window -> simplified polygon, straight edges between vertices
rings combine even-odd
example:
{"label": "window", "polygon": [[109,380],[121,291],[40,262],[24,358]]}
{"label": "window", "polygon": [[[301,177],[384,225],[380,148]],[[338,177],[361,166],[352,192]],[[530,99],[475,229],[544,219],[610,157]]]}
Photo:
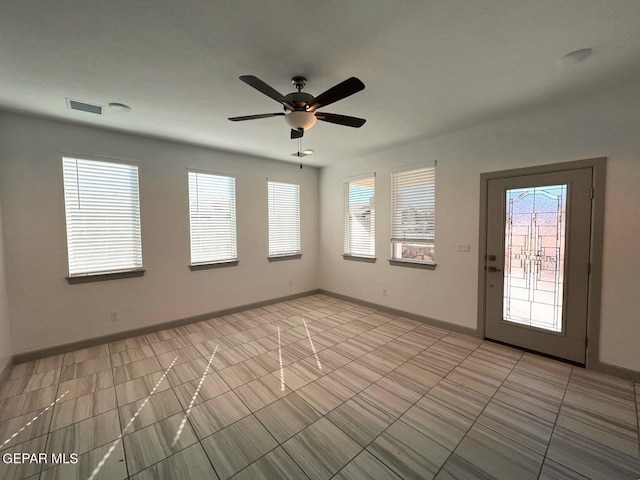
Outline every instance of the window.
{"label": "window", "polygon": [[121,163],[63,157],[63,170],[69,273],[70,277],[127,272],[142,269],[142,256],[139,199],[138,169],[136,165]]}
{"label": "window", "polygon": [[296,184],[283,183],[268,181],[268,217],[269,239],[269,258],[289,256],[297,256],[301,254],[300,239],[300,187]]}
{"label": "window", "polygon": [[391,233],[392,259],[407,262],[434,263],[435,213],[435,164],[432,166],[394,172],[391,176]]}
{"label": "window", "polygon": [[368,176],[345,180],[344,185],[344,250],[345,258],[352,256],[375,259],[375,175],[372,174]]}
{"label": "window", "polygon": [[236,210],[235,187],[235,177],[192,171],[188,171],[191,245],[191,266],[231,262],[237,262]]}

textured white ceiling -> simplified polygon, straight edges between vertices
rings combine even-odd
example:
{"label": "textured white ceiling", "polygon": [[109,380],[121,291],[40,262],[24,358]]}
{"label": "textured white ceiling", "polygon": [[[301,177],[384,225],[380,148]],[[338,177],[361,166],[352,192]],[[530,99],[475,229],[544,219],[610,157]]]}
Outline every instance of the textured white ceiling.
{"label": "textured white ceiling", "polygon": [[[289,140],[289,129],[281,118],[232,123],[226,117],[281,111],[280,105],[237,79],[240,74],[255,75],[284,94],[293,91],[291,76],[302,75],[309,79],[305,90],[315,96],[352,75],[364,81],[367,89],[324,109],[329,112],[366,118],[367,122],[360,130],[320,122],[305,134],[302,147],[315,149],[316,155],[304,158],[307,164],[323,166],[398,144],[497,119],[640,81],[640,0],[464,0],[420,1],[358,0],[327,1],[307,0],[283,1],[107,0],[21,1],[0,0],[0,108],[37,114],[283,160],[296,160],[289,155],[297,150],[297,141]],[[65,97],[104,105],[117,101],[132,106],[132,112],[99,116],[67,109]],[[566,52],[587,47],[595,49],[590,60],[570,67],[557,63]]]}

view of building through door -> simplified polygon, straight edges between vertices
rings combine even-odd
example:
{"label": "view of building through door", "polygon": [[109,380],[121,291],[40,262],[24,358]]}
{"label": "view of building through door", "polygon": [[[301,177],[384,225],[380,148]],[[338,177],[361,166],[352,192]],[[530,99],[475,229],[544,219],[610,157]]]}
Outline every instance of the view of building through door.
{"label": "view of building through door", "polygon": [[589,292],[589,269],[591,230],[592,168],[581,169],[490,179],[487,183],[485,305],[485,336],[489,338],[583,364],[586,359],[586,341]]}

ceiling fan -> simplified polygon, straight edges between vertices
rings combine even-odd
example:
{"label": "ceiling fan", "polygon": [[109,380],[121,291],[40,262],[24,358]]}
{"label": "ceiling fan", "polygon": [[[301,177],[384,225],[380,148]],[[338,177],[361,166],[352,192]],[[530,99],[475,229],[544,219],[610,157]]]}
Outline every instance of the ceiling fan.
{"label": "ceiling fan", "polygon": [[321,112],[317,110],[356,93],[364,89],[364,84],[355,77],[351,77],[329,89],[316,97],[302,91],[307,81],[303,76],[296,76],[291,80],[297,91],[289,94],[283,95],[257,77],[250,75],[243,75],[238,78],[249,85],[283,105],[284,112],[271,113],[234,117],[229,117],[230,121],[242,121],[282,116],[291,128],[291,139],[301,138],[306,130],[310,129],[319,120],[331,123],[358,128],[362,126],[367,120],[350,116]]}

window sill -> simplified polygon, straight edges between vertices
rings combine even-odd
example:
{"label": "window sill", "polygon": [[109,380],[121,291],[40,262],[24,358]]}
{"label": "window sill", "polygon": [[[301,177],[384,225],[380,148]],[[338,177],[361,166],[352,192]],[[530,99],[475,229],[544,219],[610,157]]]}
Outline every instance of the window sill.
{"label": "window sill", "polygon": [[357,256],[353,255],[343,254],[343,259],[346,260],[362,262],[369,263],[375,263],[377,258],[373,257]]}
{"label": "window sill", "polygon": [[137,269],[137,270],[103,273],[69,276],[65,278],[69,284],[79,284],[96,282],[137,277],[143,277],[146,270],[142,269]]}
{"label": "window sill", "polygon": [[189,265],[189,269],[192,271],[197,271],[211,269],[222,268],[236,266],[239,264],[239,260],[229,260],[231,261],[214,262],[210,263],[196,264]]}
{"label": "window sill", "polygon": [[389,259],[389,264],[393,266],[397,266],[415,268],[430,270],[435,270],[437,263],[429,263],[413,261],[405,260]]}
{"label": "window sill", "polygon": [[269,262],[274,262],[290,260],[299,259],[302,257],[302,254],[286,254],[288,255],[271,256],[267,257]]}

